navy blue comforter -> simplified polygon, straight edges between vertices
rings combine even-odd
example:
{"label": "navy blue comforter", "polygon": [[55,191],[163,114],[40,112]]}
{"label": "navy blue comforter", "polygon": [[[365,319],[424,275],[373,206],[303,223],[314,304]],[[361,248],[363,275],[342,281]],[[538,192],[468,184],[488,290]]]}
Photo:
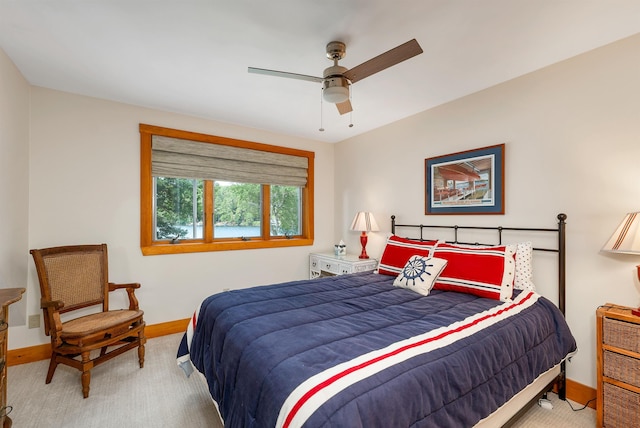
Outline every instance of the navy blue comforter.
{"label": "navy blue comforter", "polygon": [[[274,427],[287,397],[304,381],[337,365],[391,346],[397,342],[467,322],[475,314],[497,309],[504,303],[460,293],[434,291],[426,297],[392,285],[393,277],[371,273],[363,273],[230,291],[210,296],[201,305],[189,350],[192,363],[206,377],[211,395],[218,404],[226,427]],[[368,375],[332,395],[304,419],[304,427],[459,427],[472,426],[497,409],[517,392],[576,350],[575,341],[559,310],[545,298],[536,295],[535,303],[513,316],[498,320],[491,326]]]}

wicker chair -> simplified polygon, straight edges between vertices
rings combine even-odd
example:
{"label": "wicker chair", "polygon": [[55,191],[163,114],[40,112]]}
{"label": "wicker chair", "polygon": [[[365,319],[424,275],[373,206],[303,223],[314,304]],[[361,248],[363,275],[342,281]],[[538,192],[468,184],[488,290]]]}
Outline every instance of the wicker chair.
{"label": "wicker chair", "polygon": [[[52,354],[46,380],[49,385],[59,362],[82,371],[81,379],[83,396],[87,398],[89,394],[90,370],[94,367],[137,346],[140,367],[144,367],[145,342],[143,312],[139,310],[134,290],[140,287],[139,283],[115,284],[108,282],[107,244],[66,246],[31,250],[40,284],[45,333],[51,337]],[[129,309],[109,310],[109,292],[124,288],[128,294]],[[74,318],[70,314],[62,316],[62,314],[95,305],[100,305],[102,311]],[[86,309],[81,313],[89,313]]]}

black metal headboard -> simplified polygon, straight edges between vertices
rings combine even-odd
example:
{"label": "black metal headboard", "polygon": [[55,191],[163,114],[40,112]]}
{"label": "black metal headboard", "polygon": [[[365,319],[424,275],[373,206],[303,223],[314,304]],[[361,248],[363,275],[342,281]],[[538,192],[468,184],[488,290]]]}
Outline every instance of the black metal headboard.
{"label": "black metal headboard", "polygon": [[[397,224],[395,220],[395,215],[391,215],[391,233],[398,236],[397,228],[419,229],[419,237],[409,237],[410,239],[425,240],[424,233],[425,229],[444,229],[453,231],[453,239],[445,241],[451,243],[477,245],[499,245],[503,244],[503,232],[508,231],[541,233],[547,236],[556,235],[557,239],[553,248],[533,246],[534,251],[554,252],[558,254],[558,308],[565,315],[566,262],[566,234],[565,230],[567,215],[562,213],[557,215],[558,223],[556,228],[509,227],[495,226],[496,227],[478,226],[463,226],[455,225],[451,226],[435,225],[423,225]],[[478,242],[465,242],[459,240],[459,232],[464,230],[493,231],[497,232],[497,241],[486,244]]]}
{"label": "black metal headboard", "polygon": [[[503,232],[507,231],[518,232],[533,232],[538,237],[543,235],[549,238],[554,237],[555,246],[551,247],[539,247],[534,244],[533,251],[539,251],[557,253],[558,257],[558,307],[564,316],[565,312],[566,274],[566,243],[565,230],[567,215],[560,212],[557,216],[558,221],[557,228],[506,227],[498,226],[493,227],[479,226],[463,226],[421,225],[397,224],[395,221],[395,215],[391,215],[391,232],[397,236],[397,228],[419,229],[419,237],[407,237],[410,239],[425,240],[424,233],[425,229],[443,229],[453,231],[453,239],[445,241],[451,243],[477,245],[498,245],[503,244]],[[483,244],[479,242],[465,242],[459,240],[459,232],[464,230],[469,231],[487,231],[490,235],[494,230],[497,234],[497,240],[487,244]],[[558,395],[561,400],[566,400],[566,362],[562,361],[560,365],[560,373],[554,382],[557,382],[558,391]],[[545,391],[550,389],[553,382],[546,387]],[[537,401],[537,396],[531,402]]]}

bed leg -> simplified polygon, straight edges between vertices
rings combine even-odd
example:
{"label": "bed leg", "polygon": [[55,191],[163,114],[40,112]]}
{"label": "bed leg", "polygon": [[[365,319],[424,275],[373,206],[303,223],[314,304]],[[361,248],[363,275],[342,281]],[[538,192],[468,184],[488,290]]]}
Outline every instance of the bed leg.
{"label": "bed leg", "polygon": [[565,374],[566,376],[565,367],[566,363],[563,361],[561,364],[561,371],[558,380],[558,396],[560,400],[566,401],[566,389]]}

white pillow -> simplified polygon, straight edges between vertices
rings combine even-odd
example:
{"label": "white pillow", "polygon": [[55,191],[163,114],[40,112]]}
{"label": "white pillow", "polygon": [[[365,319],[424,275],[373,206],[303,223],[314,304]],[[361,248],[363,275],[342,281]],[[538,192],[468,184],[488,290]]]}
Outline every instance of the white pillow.
{"label": "white pillow", "polygon": [[432,288],[434,283],[447,264],[447,260],[436,258],[417,255],[413,255],[407,262],[401,272],[394,281],[393,285],[396,286],[409,289],[422,295],[428,295]]}
{"label": "white pillow", "polygon": [[515,264],[515,273],[514,288],[520,290],[526,290],[535,291],[535,286],[533,282],[532,261],[533,248],[531,242],[521,242],[517,244]]}

